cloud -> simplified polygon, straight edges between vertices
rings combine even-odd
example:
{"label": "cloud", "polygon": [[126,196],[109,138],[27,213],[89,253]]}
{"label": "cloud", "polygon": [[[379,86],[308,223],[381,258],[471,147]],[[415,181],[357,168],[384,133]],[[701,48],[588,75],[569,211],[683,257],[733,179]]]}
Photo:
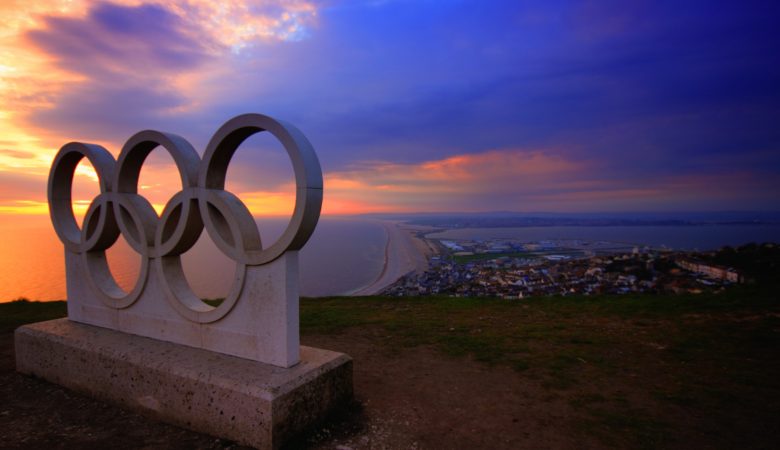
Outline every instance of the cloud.
{"label": "cloud", "polygon": [[0,149],[0,173],[9,172],[22,172],[31,175],[44,176],[47,172],[47,168],[51,161],[53,156],[45,155],[38,152],[22,150],[4,149]]}
{"label": "cloud", "polygon": [[134,7],[104,3],[96,5],[84,18],[59,17],[55,16],[44,18],[44,27],[27,32],[27,39],[39,49],[50,55],[61,69],[79,73],[91,79],[101,79],[105,77],[118,76],[125,78],[145,78],[160,72],[164,74],[175,71],[191,69],[201,64],[206,57],[209,41],[197,40],[185,33],[185,21],[161,6],[153,5],[142,5]]}
{"label": "cloud", "polygon": [[84,17],[65,17],[55,16],[44,18],[42,28],[29,31],[26,35],[27,41],[40,52],[50,56],[59,70],[77,75],[79,81],[72,82],[59,92],[50,95],[51,107],[37,109],[28,113],[26,121],[57,135],[83,136],[92,139],[116,140],[129,136],[128,131],[152,124],[155,119],[187,106],[191,100],[176,86],[182,79],[182,74],[202,67],[214,58],[209,49],[210,41],[194,39],[186,29],[186,22],[161,6],[153,5],[126,6],[104,3],[91,8]]}
{"label": "cloud", "polygon": [[46,196],[46,184],[42,185],[39,177],[30,175],[23,173],[12,173],[5,173],[0,179],[0,201],[23,200],[44,200]]}
{"label": "cloud", "polygon": [[25,160],[28,159],[32,159],[36,158],[36,154],[32,152],[16,150],[6,149],[0,149],[0,156],[6,156],[12,158]]}
{"label": "cloud", "polygon": [[269,1],[258,7],[239,1],[214,2],[198,0],[118,0],[111,2],[94,2],[78,0],[63,2],[43,0],[39,2],[4,2],[0,9],[3,29],[0,33],[0,98],[4,99],[0,112],[0,135],[28,151],[48,152],[70,139],[102,143],[114,152],[129,135],[143,128],[155,128],[188,134],[185,129],[211,115],[206,107],[210,94],[203,83],[230,78],[230,61],[243,48],[257,44],[301,40],[316,23],[317,10],[313,4],[303,1]]}
{"label": "cloud", "polygon": [[307,37],[310,28],[316,25],[317,7],[314,2],[303,0],[268,0],[261,2],[248,2],[241,0],[226,0],[218,2],[207,0],[165,1],[166,6],[180,16],[201,28],[203,32],[234,51],[238,51],[257,42],[298,41]]}
{"label": "cloud", "polygon": [[[323,214],[346,214],[398,212],[494,211],[498,210],[567,212],[667,210],[717,210],[762,209],[762,205],[780,203],[780,187],[773,177],[757,177],[750,171],[724,171],[693,175],[669,173],[662,175],[651,173],[638,177],[620,173],[608,174],[601,163],[571,159],[557,149],[498,149],[414,163],[380,161],[359,163],[348,170],[325,172]],[[294,182],[280,178],[258,182],[257,177],[239,177],[228,189],[237,194],[255,215],[290,215],[294,202]],[[41,184],[34,176],[10,175],[0,178],[0,212],[19,214],[43,214],[47,211]],[[143,169],[140,190],[159,210],[178,188],[178,181],[172,183],[166,171],[173,168],[160,164]],[[95,182],[80,172],[74,185],[74,209],[81,215],[97,190]]]}
{"label": "cloud", "polygon": [[[492,150],[479,153],[454,155],[443,159],[428,161],[416,164],[401,164],[388,162],[370,163],[363,163],[351,171],[341,173],[346,174],[371,173],[365,180],[372,186],[387,190],[407,191],[422,188],[444,189],[449,192],[479,192],[490,186],[529,186],[553,176],[560,176],[582,170],[581,165],[550,154],[551,152],[516,150]],[[487,178],[492,180],[487,186],[483,183]]]}
{"label": "cloud", "polygon": [[[47,189],[48,171],[43,175],[27,170],[8,170],[2,172],[0,178],[0,214],[34,215],[48,214]],[[71,187],[72,205],[76,217],[80,219],[86,211],[93,198],[99,194],[100,190],[95,172],[86,160],[82,160],[77,167]]]}
{"label": "cloud", "polygon": [[383,212],[492,211],[501,210],[524,211],[597,211],[690,210],[760,209],[762,205],[780,203],[780,187],[774,178],[754,178],[750,172],[728,171],[693,175],[646,173],[638,178],[635,174],[609,173],[602,163],[570,159],[553,149],[543,150],[506,149],[458,155],[442,159],[410,164],[383,162],[365,164],[353,170],[327,173],[325,179],[325,203],[323,208],[326,213]]}
{"label": "cloud", "polygon": [[325,179],[325,212],[349,213],[348,209],[358,207],[374,212],[414,212],[468,210],[525,209],[523,201],[526,196],[553,190],[581,188],[582,173],[586,170],[587,164],[565,159],[549,151],[507,149],[468,154],[460,154],[441,159],[408,164],[385,162],[364,163],[349,170],[327,173]]}
{"label": "cloud", "polygon": [[[4,2],[0,9],[0,146],[0,172],[23,171],[37,174],[43,185],[54,151],[70,139],[101,143],[116,154],[125,139],[140,129],[153,128],[185,135],[201,152],[208,138],[227,117],[253,110],[294,122],[314,144],[326,173],[326,211],[426,210],[630,207],[705,204],[717,209],[742,205],[775,206],[766,190],[776,189],[780,171],[780,129],[776,125],[780,95],[775,56],[780,49],[773,17],[761,5],[714,2],[705,7],[652,2],[560,4],[545,2],[411,2],[132,0]],[[275,211],[290,192],[284,165],[261,152],[241,150],[229,176],[237,192],[249,196],[258,211]],[[166,178],[162,169],[147,184],[155,189]],[[38,155],[26,159],[13,152]]]}

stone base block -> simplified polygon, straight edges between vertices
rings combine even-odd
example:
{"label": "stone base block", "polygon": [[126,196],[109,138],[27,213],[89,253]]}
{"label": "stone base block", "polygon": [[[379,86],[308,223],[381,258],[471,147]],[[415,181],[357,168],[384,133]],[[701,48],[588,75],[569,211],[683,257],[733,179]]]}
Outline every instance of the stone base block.
{"label": "stone base block", "polygon": [[73,322],[65,318],[20,327],[15,333],[16,364],[19,372],[39,377],[77,391],[133,409],[151,417],[200,432],[229,439],[258,448],[278,448],[291,437],[317,424],[333,409],[352,399],[352,359],[345,354],[302,346],[300,363],[290,368],[282,368],[232,356]]}

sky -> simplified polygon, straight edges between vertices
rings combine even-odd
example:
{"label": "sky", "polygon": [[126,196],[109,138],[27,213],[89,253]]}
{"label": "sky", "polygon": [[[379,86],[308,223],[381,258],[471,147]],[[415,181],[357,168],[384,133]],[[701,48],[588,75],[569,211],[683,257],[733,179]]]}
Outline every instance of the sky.
{"label": "sky", "polygon": [[[423,0],[161,1],[4,0],[0,5],[0,217],[47,215],[46,182],[54,154],[68,141],[102,144],[116,157],[124,142],[138,130],[154,129],[183,135],[201,154],[211,136],[227,119],[246,112],[263,113],[295,124],[315,146],[325,177],[323,214],[510,211],[588,212],[655,211],[778,211],[780,202],[780,3],[774,1],[545,1]],[[294,180],[284,149],[268,135],[257,135],[240,147],[228,172],[228,189],[240,196],[255,214],[285,214],[292,210]],[[159,210],[178,189],[178,176],[166,151],[157,149],[142,170],[141,190]],[[83,163],[74,181],[74,210],[83,212],[98,189],[91,169]]]}

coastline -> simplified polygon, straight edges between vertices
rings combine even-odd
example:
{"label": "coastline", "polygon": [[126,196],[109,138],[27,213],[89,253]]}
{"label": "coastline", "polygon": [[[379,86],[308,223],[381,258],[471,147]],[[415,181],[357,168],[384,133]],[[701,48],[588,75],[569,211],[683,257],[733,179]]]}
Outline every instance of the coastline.
{"label": "coastline", "polygon": [[376,295],[402,277],[412,272],[424,272],[428,267],[428,259],[432,253],[429,246],[424,242],[412,234],[410,230],[402,227],[401,222],[382,220],[377,221],[384,227],[387,237],[385,248],[384,263],[382,270],[375,280],[367,285],[347,293],[348,296],[361,296]]}

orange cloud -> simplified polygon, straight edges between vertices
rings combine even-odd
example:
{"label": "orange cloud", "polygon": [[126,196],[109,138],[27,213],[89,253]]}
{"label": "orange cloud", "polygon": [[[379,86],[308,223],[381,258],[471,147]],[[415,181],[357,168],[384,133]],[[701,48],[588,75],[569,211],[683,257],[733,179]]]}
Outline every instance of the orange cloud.
{"label": "orange cloud", "polygon": [[457,155],[442,159],[413,164],[403,164],[384,162],[362,164],[351,170],[326,174],[326,205],[330,197],[362,205],[370,211],[434,211],[459,210],[473,208],[475,198],[485,198],[482,206],[490,208],[490,195],[501,195],[504,206],[491,206],[498,209],[517,206],[507,205],[504,197],[507,193],[521,195],[572,183],[571,179],[581,176],[587,166],[547,152],[520,150],[492,150],[480,153]]}
{"label": "orange cloud", "polygon": [[[0,203],[0,214],[21,215],[41,215],[48,214],[48,203],[44,201],[28,200],[13,200]],[[82,215],[86,212],[86,208],[82,214]]]}
{"label": "orange cloud", "polygon": [[[68,99],[64,95],[79,88],[91,89],[93,70],[79,70],[79,61],[90,62],[96,73],[115,74],[128,86],[158,88],[187,100],[171,106],[162,113],[179,113],[209,103],[209,90],[198,87],[219,78],[227,64],[215,64],[202,70],[180,70],[164,72],[160,66],[150,71],[138,71],[139,60],[89,52],[92,47],[83,45],[92,38],[88,27],[100,3],[86,0],[7,0],[0,3],[0,188],[0,214],[46,215],[45,188],[52,158],[61,145],[79,136],[65,135],[74,132],[41,128],[31,116],[59,108]],[[241,0],[210,1],[203,0],[112,0],[111,5],[124,7],[159,6],[176,18],[177,32],[190,37],[215,59],[226,59],[253,42],[295,41],[305,37],[308,29],[316,24],[317,9],[312,2],[303,0],[272,0],[256,6]],[[168,178],[153,168],[143,170],[152,174],[141,176],[146,183],[139,187],[159,213],[175,188],[166,189]],[[83,215],[92,192],[82,186],[97,179],[93,169],[86,163],[77,168],[73,190],[75,214]],[[142,56],[147,42],[129,38],[100,44]],[[269,201],[250,196],[250,200],[259,213],[284,213],[283,200],[278,195]],[[90,134],[88,141],[103,145],[116,155],[126,135],[115,136],[116,141],[107,142]],[[13,181],[18,174],[37,180],[38,190],[15,187]],[[54,48],[40,45],[44,38],[50,43],[68,42],[71,54],[66,55]],[[171,51],[188,51],[186,42],[174,41],[168,45]],[[62,34],[62,29],[75,30],[72,34]],[[52,32],[55,26],[61,27],[58,34]]]}
{"label": "orange cloud", "polygon": [[260,191],[236,193],[254,216],[290,216],[293,211],[295,200],[294,190],[287,191],[281,190],[279,191]]}
{"label": "orange cloud", "polygon": [[[21,170],[43,176],[47,174],[54,150],[74,137],[37,126],[31,115],[56,108],[64,93],[91,82],[89,74],[79,73],[75,64],[62,59],[62,55],[44,50],[30,38],[31,33],[48,31],[57,20],[84,20],[100,3],[86,0],[7,0],[0,3],[0,173]],[[131,7],[146,5],[159,5],[182,21],[181,32],[191,36],[216,58],[227,58],[244,47],[258,40],[267,42],[297,40],[305,37],[307,30],[316,24],[317,9],[312,2],[303,0],[273,0],[258,6],[239,0],[212,1],[202,0],[114,0],[110,4]],[[174,93],[186,93],[187,101],[169,108],[168,113],[180,113],[184,110],[201,107],[209,93],[197,87],[220,75],[216,68],[226,64],[214,64],[210,70],[179,71],[162,75],[153,82],[143,81],[145,71],[137,72],[138,61],[105,61],[104,70],[121,74],[128,85],[138,84],[162,88]],[[117,136],[117,142],[102,142],[94,137],[89,140],[115,149],[126,136]],[[2,150],[31,153],[31,158],[20,158]],[[90,61],[103,55],[83,54],[84,61]],[[119,44],[130,48],[137,45],[129,39]]]}
{"label": "orange cloud", "polygon": [[[780,201],[780,196],[772,187],[772,180],[763,180],[748,173],[734,173],[715,175],[648,177],[644,179],[605,178],[603,169],[592,164],[567,159],[553,151],[505,150],[492,150],[480,153],[457,155],[437,160],[406,164],[383,162],[362,163],[349,170],[325,173],[323,214],[344,214],[504,210],[527,211],[579,211],[701,209],[718,210],[748,196],[752,192],[766,192],[755,202]],[[255,216],[289,216],[292,212],[295,196],[293,181],[252,190],[251,181],[242,179],[234,192],[247,206]],[[142,169],[140,190],[160,213],[165,202],[180,188],[172,161],[167,165],[158,159],[156,163]],[[41,190],[26,199],[5,194],[0,200],[0,214],[47,214],[48,210]],[[79,167],[74,185],[74,212],[80,217],[86,210],[90,196],[97,193],[93,172],[86,163],[84,168]],[[755,207],[746,203],[745,208]]]}
{"label": "orange cloud", "polygon": [[756,205],[743,204],[747,208],[758,207],[771,196],[780,202],[780,193],[771,187],[772,181],[757,179],[748,173],[628,178],[609,172],[601,165],[568,159],[555,150],[492,150],[473,154],[465,154],[413,164],[403,164],[384,162],[364,163],[351,170],[326,173],[325,211],[333,212],[341,210],[337,205],[350,205],[345,209],[366,212],[420,212],[505,210],[524,211],[587,211],[671,209],[680,208],[722,210],[725,202],[731,203],[749,197],[751,192],[765,192],[766,196],[756,200]]}
{"label": "orange cloud", "polygon": [[560,176],[567,173],[574,173],[582,170],[582,165],[555,155],[539,151],[511,150],[492,150],[480,153],[456,155],[439,160],[429,161],[416,164],[402,164],[386,162],[370,163],[357,166],[354,170],[339,172],[331,174],[331,180],[337,187],[361,182],[375,189],[393,192],[413,192],[422,187],[440,192],[451,192],[491,190],[507,182],[528,185],[555,175]]}

